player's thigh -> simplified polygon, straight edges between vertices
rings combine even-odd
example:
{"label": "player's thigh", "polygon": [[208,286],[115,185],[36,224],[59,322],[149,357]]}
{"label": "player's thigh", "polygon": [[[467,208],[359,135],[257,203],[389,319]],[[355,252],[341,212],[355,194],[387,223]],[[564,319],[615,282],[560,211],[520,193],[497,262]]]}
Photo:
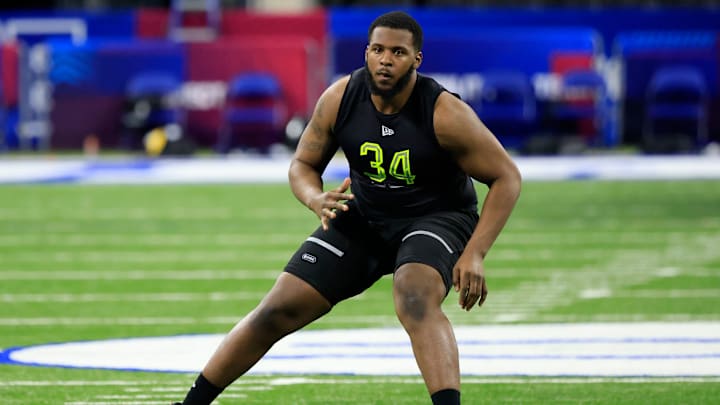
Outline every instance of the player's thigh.
{"label": "player's thigh", "polygon": [[342,212],[335,220],[331,221],[328,231],[319,228],[305,240],[290,260],[285,270],[305,281],[318,291],[333,305],[343,300],[359,294],[368,288],[384,274],[392,270],[392,261],[383,260],[382,256],[387,256],[379,239],[355,213]]}
{"label": "player's thigh", "polygon": [[421,263],[432,267],[439,272],[445,285],[446,293],[450,290],[452,283],[452,272],[455,264],[462,253],[477,223],[477,214],[466,212],[444,212],[419,219],[411,225],[400,235],[401,241],[395,264],[396,269],[407,263]]}
{"label": "player's thigh", "polygon": [[284,312],[297,314],[301,317],[309,317],[308,322],[322,315],[331,309],[331,305],[326,298],[307,282],[288,272],[283,272],[277,279],[273,287],[264,298],[260,306],[262,308],[268,308],[272,311],[278,310]]}

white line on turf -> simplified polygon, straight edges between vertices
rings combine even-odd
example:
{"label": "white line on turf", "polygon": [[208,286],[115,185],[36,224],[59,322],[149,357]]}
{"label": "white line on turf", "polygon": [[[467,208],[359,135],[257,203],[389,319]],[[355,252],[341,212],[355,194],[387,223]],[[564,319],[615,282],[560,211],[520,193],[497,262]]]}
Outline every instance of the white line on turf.
{"label": "white line on turf", "polygon": [[89,302],[172,302],[219,301],[254,300],[260,300],[265,294],[262,292],[212,292],[202,293],[180,292],[172,293],[148,293],[144,294],[136,293],[97,293],[75,294],[52,294],[46,293],[24,294],[0,294],[0,302],[16,303],[25,302],[43,302],[66,303]]}
{"label": "white line on turf", "polygon": [[0,235],[0,246],[8,247],[13,246],[34,246],[40,243],[47,243],[56,246],[96,246],[100,244],[104,246],[113,245],[171,246],[194,245],[199,243],[217,246],[259,246],[297,244],[301,242],[303,238],[286,233],[278,234],[264,234],[260,237],[248,234],[187,234],[143,233],[139,234],[121,233],[104,234],[52,233],[44,232],[40,233],[24,232],[20,234],[14,234]]}
{"label": "white line on turf", "polygon": [[[215,317],[114,317],[74,317],[52,318],[47,317],[25,318],[0,318],[0,326],[52,327],[56,326],[77,327],[82,327],[90,325],[171,325],[175,324],[192,325],[226,325],[231,326],[241,319],[235,316],[217,316]],[[720,320],[720,314],[663,314],[655,315],[631,313],[625,314],[537,314],[531,319],[536,322],[675,322],[716,321]],[[398,321],[395,315],[357,316],[348,316],[332,315],[318,320],[315,324],[320,325],[343,325],[398,326]],[[493,322],[501,324],[526,321],[524,314],[499,314],[493,316]],[[457,325],[474,324],[473,318],[458,318]]]}
{"label": "white line on turf", "polygon": [[244,269],[232,270],[216,270],[198,269],[196,270],[105,270],[101,271],[89,270],[16,270],[0,271],[0,279],[7,280],[127,280],[195,280],[255,279],[259,280],[276,279],[281,270],[248,270]]}
{"label": "white line on turf", "polygon": [[681,289],[643,290],[637,289],[627,290],[620,292],[615,292],[608,289],[589,289],[584,290],[579,293],[580,298],[587,299],[608,298],[606,297],[621,298],[644,299],[677,299],[700,298],[720,298],[720,289]]}
{"label": "white line on turf", "polygon": [[[594,384],[617,383],[635,384],[654,383],[720,383],[720,377],[581,377],[480,377],[468,376],[463,378],[463,384]],[[422,379],[418,377],[391,377],[383,376],[376,379],[370,379],[361,377],[347,378],[337,378],[330,376],[319,378],[289,377],[269,377],[245,376],[228,387],[229,391],[246,389],[243,385],[265,384],[272,385],[325,384],[368,384],[380,381],[395,384],[422,384]],[[173,388],[164,388],[169,392],[186,392],[188,383],[184,381],[170,381],[148,380],[141,381],[129,380],[120,381],[116,380],[105,381],[101,380],[48,381],[38,380],[10,380],[8,381],[0,381],[0,386],[7,387],[62,387],[85,386],[148,386],[146,390],[155,391],[150,386],[177,386]]]}
{"label": "white line on turf", "polygon": [[[78,401],[76,402],[62,402],[66,405],[118,405],[118,401]],[[123,401],[122,404],[125,405],[167,405],[167,401],[131,401],[127,402]]]}
{"label": "white line on turf", "polygon": [[[281,270],[243,269],[233,269],[229,270],[215,269],[180,270],[172,269],[150,269],[106,270],[98,271],[94,268],[86,270],[47,270],[43,269],[35,270],[0,270],[0,279],[5,280],[150,280],[212,280],[235,279],[275,279]],[[502,278],[555,278],[562,277],[567,273],[581,272],[588,277],[598,277],[607,273],[603,269],[551,268],[521,269],[514,267],[507,267],[493,266],[492,273],[487,276],[491,279]],[[631,275],[635,273],[650,274],[658,278],[666,278],[675,277],[681,274],[686,276],[720,278],[720,273],[703,267],[683,266],[682,271],[676,267],[649,267],[636,262],[632,267],[625,268],[624,274]]]}
{"label": "white line on turf", "polygon": [[[241,233],[217,234],[146,233],[138,234],[125,233],[99,234],[56,232],[41,232],[23,231],[23,234],[10,234],[0,235],[0,246],[31,246],[41,243],[49,243],[55,246],[71,246],[122,245],[167,246],[193,245],[200,243],[221,246],[295,245],[302,241],[307,231],[300,231],[295,235],[288,233],[276,234],[268,233],[261,236]],[[568,246],[594,244],[607,244],[627,246],[667,243],[686,236],[686,232],[660,231],[651,232],[625,231],[619,234],[615,231],[594,232],[579,238],[566,232],[549,231],[544,234],[516,232],[502,237],[503,245],[543,246],[554,245]]]}
{"label": "white line on turf", "polygon": [[262,254],[251,250],[223,250],[211,251],[195,247],[196,251],[190,250],[176,251],[178,250],[154,251],[150,253],[130,250],[124,251],[85,250],[79,251],[45,251],[41,256],[34,252],[6,254],[4,260],[12,261],[18,263],[48,263],[48,261],[59,263],[77,262],[92,263],[158,263],[195,262],[207,263],[228,262],[242,263],[251,260],[265,263],[270,262],[285,262],[288,258],[288,250],[263,250]]}

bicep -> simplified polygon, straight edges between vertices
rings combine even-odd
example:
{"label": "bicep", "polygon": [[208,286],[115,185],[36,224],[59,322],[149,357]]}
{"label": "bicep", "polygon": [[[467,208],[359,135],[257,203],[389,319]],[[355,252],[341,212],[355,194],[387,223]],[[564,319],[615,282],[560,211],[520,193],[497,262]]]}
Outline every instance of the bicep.
{"label": "bicep", "polygon": [[322,168],[329,160],[334,152],[335,147],[335,143],[331,136],[329,129],[325,128],[319,123],[315,119],[311,119],[304,131],[300,139],[295,152],[294,159],[302,162],[317,168]]}
{"label": "bicep", "polygon": [[515,170],[515,166],[507,152],[491,131],[484,124],[467,104],[447,93],[442,93],[436,105],[434,117],[436,135],[440,144],[452,154],[461,168],[470,176],[484,183],[490,183],[504,174],[507,170]]}

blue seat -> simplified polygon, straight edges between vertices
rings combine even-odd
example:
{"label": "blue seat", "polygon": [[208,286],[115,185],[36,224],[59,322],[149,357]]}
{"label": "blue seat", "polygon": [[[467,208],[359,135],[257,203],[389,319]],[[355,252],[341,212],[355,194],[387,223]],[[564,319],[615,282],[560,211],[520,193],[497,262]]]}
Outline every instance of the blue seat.
{"label": "blue seat", "polygon": [[171,124],[177,124],[184,129],[186,122],[186,113],[173,96],[181,89],[182,80],[173,73],[161,71],[145,71],[134,76],[127,82],[125,92],[126,104],[123,122],[126,132],[124,143],[126,147],[133,149],[139,147],[139,141],[149,130]]}
{"label": "blue seat", "polygon": [[283,133],[286,122],[286,107],[284,102],[282,88],[276,76],[272,74],[263,72],[251,72],[236,75],[228,84],[224,109],[223,109],[217,148],[219,152],[226,153],[235,147],[265,151],[272,145],[283,141]]}
{"label": "blue seat", "polygon": [[643,138],[646,145],[652,145],[662,138],[675,137],[683,135],[688,138],[692,147],[702,146],[708,139],[708,111],[709,96],[706,80],[700,70],[691,66],[665,66],[656,70],[649,83],[646,95],[646,106],[643,124]]}
{"label": "blue seat", "polygon": [[472,104],[480,118],[507,148],[522,148],[535,128],[537,121],[537,106],[534,88],[528,76],[522,72],[508,71],[483,72],[483,84],[479,95]]}
{"label": "blue seat", "polygon": [[616,119],[615,107],[609,95],[605,79],[600,73],[593,69],[575,69],[564,73],[562,77],[562,89],[558,102],[554,104],[552,111],[553,119],[562,120],[572,120],[582,124],[589,121],[591,129],[579,128],[579,133],[585,137],[585,142],[590,145],[615,146],[618,142],[617,131],[615,127]]}

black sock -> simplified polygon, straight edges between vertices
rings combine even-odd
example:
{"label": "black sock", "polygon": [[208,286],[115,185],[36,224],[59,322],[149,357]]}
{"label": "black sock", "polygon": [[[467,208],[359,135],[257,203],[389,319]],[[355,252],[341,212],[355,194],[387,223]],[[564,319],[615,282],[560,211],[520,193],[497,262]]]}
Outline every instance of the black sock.
{"label": "black sock", "polygon": [[181,405],[209,405],[223,390],[223,388],[219,388],[208,381],[201,373],[191,387]]}
{"label": "black sock", "polygon": [[431,397],[433,405],[460,405],[460,391],[453,389],[443,389],[432,394]]}

